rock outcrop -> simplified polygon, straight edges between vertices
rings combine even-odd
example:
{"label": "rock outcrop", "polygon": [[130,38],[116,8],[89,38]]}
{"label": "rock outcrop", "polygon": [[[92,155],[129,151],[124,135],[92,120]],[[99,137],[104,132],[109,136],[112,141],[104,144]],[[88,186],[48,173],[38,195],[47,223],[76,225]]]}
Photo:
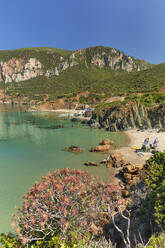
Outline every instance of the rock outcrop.
{"label": "rock outcrop", "polygon": [[126,162],[123,158],[122,154],[113,152],[111,152],[106,162],[108,162],[112,167],[117,168],[123,167],[126,163]]}
{"label": "rock outcrop", "polygon": [[125,54],[114,49],[112,49],[110,53],[106,53],[104,52],[95,54],[92,58],[91,61],[91,63],[99,67],[100,68],[108,67],[114,70],[118,70],[120,69],[125,71],[130,72],[134,70],[140,71],[141,69],[140,65],[137,64],[134,59],[130,56],[126,56]]}
{"label": "rock outcrop", "polygon": [[129,164],[125,164],[121,170],[120,169],[120,174],[122,177],[125,184],[125,185],[130,186],[134,185],[140,182],[143,168],[143,165],[132,165],[130,162]]}
{"label": "rock outcrop", "polygon": [[137,102],[129,102],[129,103],[109,108],[108,110],[101,110],[93,112],[90,122],[93,123],[99,123],[100,127],[110,131],[127,130],[133,128],[145,129],[152,128],[156,128],[160,129],[161,128],[165,128],[165,104],[161,104],[157,106],[149,107],[142,105]]}
{"label": "rock outcrop", "polygon": [[6,62],[1,61],[0,64],[0,81],[4,81],[5,83],[14,82],[18,82],[28,80],[34,78],[38,76],[43,75],[42,69],[42,65],[41,64],[37,59],[33,58],[26,60],[22,58],[16,59],[17,58],[13,58]]}

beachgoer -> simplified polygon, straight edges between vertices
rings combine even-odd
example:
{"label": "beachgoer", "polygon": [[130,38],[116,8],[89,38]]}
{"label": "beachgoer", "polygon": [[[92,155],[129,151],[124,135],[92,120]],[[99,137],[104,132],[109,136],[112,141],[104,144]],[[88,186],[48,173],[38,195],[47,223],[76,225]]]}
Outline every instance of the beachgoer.
{"label": "beachgoer", "polygon": [[145,151],[147,151],[147,146],[149,142],[149,138],[147,137],[144,141],[142,146],[142,150]]}
{"label": "beachgoer", "polygon": [[155,149],[159,146],[158,145],[159,141],[157,137],[156,138],[153,143],[152,148]]}

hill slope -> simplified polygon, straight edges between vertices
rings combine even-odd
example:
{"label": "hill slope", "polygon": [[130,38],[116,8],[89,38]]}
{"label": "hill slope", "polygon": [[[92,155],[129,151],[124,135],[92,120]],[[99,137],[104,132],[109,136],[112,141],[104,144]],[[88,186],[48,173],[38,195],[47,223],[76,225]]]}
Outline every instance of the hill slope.
{"label": "hill slope", "polygon": [[104,93],[109,96],[114,95],[125,94],[133,92],[154,91],[164,86],[165,84],[165,64],[156,65],[152,65],[143,60],[135,59],[114,48],[104,47],[99,46],[75,51],[66,51],[61,49],[51,48],[29,48],[5,51],[0,51],[0,87],[4,90],[6,94],[14,98],[21,95],[30,100],[43,100],[45,97],[48,100],[54,100],[58,97],[64,95],[70,96],[86,90],[95,93]]}

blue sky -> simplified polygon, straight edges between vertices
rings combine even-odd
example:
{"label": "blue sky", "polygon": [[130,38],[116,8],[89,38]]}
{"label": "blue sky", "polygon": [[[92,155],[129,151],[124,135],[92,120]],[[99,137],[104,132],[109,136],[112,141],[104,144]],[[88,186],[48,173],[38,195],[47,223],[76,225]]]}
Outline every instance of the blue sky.
{"label": "blue sky", "polygon": [[165,62],[165,0],[25,0],[1,0],[0,9],[0,50],[20,48],[25,47],[48,46],[72,50],[98,45],[109,46],[119,49],[137,58],[141,58],[153,63],[158,63]]}

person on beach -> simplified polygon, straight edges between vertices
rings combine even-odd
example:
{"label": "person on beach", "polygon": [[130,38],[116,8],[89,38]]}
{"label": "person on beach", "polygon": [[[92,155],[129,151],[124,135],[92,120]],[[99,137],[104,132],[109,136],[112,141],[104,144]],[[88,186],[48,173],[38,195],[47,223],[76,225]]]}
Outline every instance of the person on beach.
{"label": "person on beach", "polygon": [[142,147],[142,149],[145,153],[147,151],[147,147],[149,143],[149,138],[147,137],[144,141]]}
{"label": "person on beach", "polygon": [[152,148],[155,149],[159,146],[158,145],[159,141],[157,137],[156,138],[153,143]]}

